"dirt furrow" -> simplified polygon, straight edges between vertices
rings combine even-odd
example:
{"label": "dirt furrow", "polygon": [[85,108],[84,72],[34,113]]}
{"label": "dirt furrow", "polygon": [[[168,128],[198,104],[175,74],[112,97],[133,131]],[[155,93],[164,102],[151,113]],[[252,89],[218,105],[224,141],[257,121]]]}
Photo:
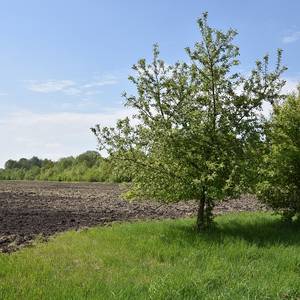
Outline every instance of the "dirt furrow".
{"label": "dirt furrow", "polygon": [[[32,182],[18,181],[0,181],[0,252],[11,252],[29,244],[37,237],[44,239],[58,232],[85,227],[108,224],[112,222],[141,219],[175,218],[191,216],[196,212],[197,204],[193,201],[172,204],[163,204],[151,201],[145,202],[129,202],[122,200],[121,195],[122,186],[115,184],[89,183]],[[214,210],[214,214],[236,211],[254,211],[266,209],[250,196],[245,196],[241,198],[221,203]]]}

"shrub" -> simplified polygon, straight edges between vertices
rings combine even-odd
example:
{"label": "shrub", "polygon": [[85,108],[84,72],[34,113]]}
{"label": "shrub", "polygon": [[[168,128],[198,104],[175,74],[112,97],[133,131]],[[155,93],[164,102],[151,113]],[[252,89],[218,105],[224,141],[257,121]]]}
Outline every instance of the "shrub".
{"label": "shrub", "polygon": [[260,169],[260,182],[257,186],[257,197],[270,206],[276,211],[282,214],[285,219],[290,219],[295,216],[299,216],[300,210],[300,85],[299,87],[299,93],[289,96],[286,101],[281,105],[274,106],[274,111],[267,134],[267,153],[264,157],[263,163]]}

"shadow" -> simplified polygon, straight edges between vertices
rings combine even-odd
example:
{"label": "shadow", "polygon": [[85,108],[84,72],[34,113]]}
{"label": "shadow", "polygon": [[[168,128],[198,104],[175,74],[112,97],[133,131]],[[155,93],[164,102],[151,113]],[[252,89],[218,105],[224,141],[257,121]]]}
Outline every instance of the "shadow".
{"label": "shadow", "polygon": [[234,241],[242,240],[250,244],[260,247],[267,247],[275,245],[300,245],[300,222],[299,220],[289,223],[283,221],[278,217],[274,218],[269,215],[254,215],[252,219],[250,214],[245,214],[243,219],[243,213],[237,217],[226,217],[224,222],[221,218],[207,231],[199,233],[192,222],[179,224],[175,223],[170,225],[162,238],[166,242],[183,244],[188,243],[192,246],[198,246],[200,240],[210,244],[215,244],[219,245]]}

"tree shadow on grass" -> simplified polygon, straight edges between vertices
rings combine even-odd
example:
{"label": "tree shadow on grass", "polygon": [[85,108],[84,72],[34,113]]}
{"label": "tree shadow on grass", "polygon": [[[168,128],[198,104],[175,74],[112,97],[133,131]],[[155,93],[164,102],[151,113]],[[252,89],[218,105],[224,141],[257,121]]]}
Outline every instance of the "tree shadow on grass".
{"label": "tree shadow on grass", "polygon": [[295,221],[290,223],[284,222],[279,218],[268,215],[258,215],[254,214],[252,219],[250,214],[246,214],[245,219],[242,214],[239,216],[225,217],[225,220],[220,219],[215,223],[211,229],[201,233],[197,232],[193,223],[186,224],[173,224],[166,230],[168,231],[165,236],[168,237],[168,241],[191,244],[193,246],[199,245],[200,240],[210,244],[218,244],[218,245],[230,242],[241,241],[241,240],[253,245],[260,247],[268,247],[274,245],[282,245],[286,246],[291,245],[300,245],[300,221]]}

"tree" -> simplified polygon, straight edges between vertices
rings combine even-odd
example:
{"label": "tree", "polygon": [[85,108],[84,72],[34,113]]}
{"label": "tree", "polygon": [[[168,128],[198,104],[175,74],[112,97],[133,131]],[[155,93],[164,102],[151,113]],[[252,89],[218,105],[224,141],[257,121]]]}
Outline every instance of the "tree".
{"label": "tree", "polygon": [[257,187],[257,197],[270,206],[276,211],[282,214],[285,219],[290,220],[295,216],[300,214],[300,85],[297,94],[290,95],[283,104],[275,104],[273,113],[267,133],[266,151],[263,162],[260,169],[260,181]]}
{"label": "tree", "polygon": [[14,160],[10,160],[12,159],[8,160],[5,164],[5,169],[13,169],[18,168],[18,162]]}
{"label": "tree", "polygon": [[41,168],[43,161],[37,157],[36,156],[32,157],[29,161],[29,168],[31,168],[35,166],[36,167],[37,167]]}
{"label": "tree", "polygon": [[246,174],[244,167],[250,165],[249,160],[253,154],[253,145],[259,145],[261,141],[263,119],[260,113],[263,101],[275,102],[280,96],[280,90],[285,83],[279,78],[285,68],[281,66],[281,50],[278,51],[277,65],[274,71],[268,71],[269,57],[265,56],[263,60],[257,62],[255,68],[247,80],[231,69],[238,64],[239,49],[232,42],[237,33],[231,29],[225,32],[211,28],[207,23],[207,12],[197,21],[203,39],[194,45],[194,49],[186,48],[190,63],[177,62],[173,65],[167,65],[160,59],[158,45],[154,46],[152,63],[148,65],[145,59],[141,59],[133,68],[137,75],[128,78],[136,87],[137,95],[124,94],[126,106],[135,109],[134,122],[127,118],[118,121],[115,128],[96,126],[92,129],[98,140],[100,150],[105,149],[111,157],[133,173],[132,187],[128,195],[133,197],[158,199],[162,201],[175,201],[193,199],[198,199],[197,229],[201,230],[208,227],[212,221],[212,210],[216,202],[230,196],[238,195],[246,187],[245,182]]}
{"label": "tree", "polygon": [[85,164],[87,168],[90,168],[98,164],[99,164],[102,159],[101,155],[98,152],[94,151],[85,151],[87,152],[83,153],[76,157],[76,164],[81,163],[81,164]]}
{"label": "tree", "polygon": [[58,170],[63,172],[66,169],[72,167],[75,161],[75,158],[73,156],[69,156],[69,157],[62,158],[57,162],[56,166],[58,169]]}

